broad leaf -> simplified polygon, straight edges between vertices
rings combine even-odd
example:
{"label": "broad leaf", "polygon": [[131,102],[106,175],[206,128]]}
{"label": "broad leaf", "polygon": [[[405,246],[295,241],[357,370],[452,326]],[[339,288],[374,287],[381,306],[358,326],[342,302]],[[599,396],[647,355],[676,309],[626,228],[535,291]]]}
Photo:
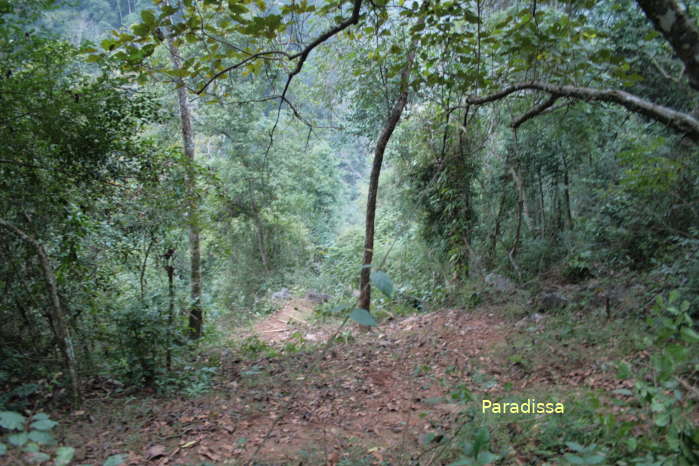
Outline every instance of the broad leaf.
{"label": "broad leaf", "polygon": [[103,464],[103,466],[119,466],[125,463],[126,459],[126,455],[120,454],[116,454],[118,455],[113,455],[108,458]]}
{"label": "broad leaf", "polygon": [[59,447],[56,451],[55,466],[65,466],[69,465],[73,458],[75,453],[75,449],[71,447]]}
{"label": "broad leaf", "polygon": [[49,445],[55,443],[54,437],[50,433],[36,430],[29,433],[29,439],[39,444],[44,445]]}
{"label": "broad leaf", "polygon": [[695,331],[692,329],[688,327],[683,327],[681,330],[681,334],[683,339],[688,343],[694,343],[699,342],[699,334]]}
{"label": "broad leaf", "polygon": [[362,325],[368,326],[372,326],[372,327],[377,325],[377,323],[371,314],[367,310],[358,308],[351,312],[349,317],[353,320]]}
{"label": "broad leaf", "polygon": [[371,279],[372,283],[388,297],[391,298],[393,294],[393,284],[391,280],[386,273],[380,271],[376,271],[371,274]]}
{"label": "broad leaf", "polygon": [[15,446],[19,447],[23,445],[28,441],[29,437],[27,433],[25,432],[21,432],[23,433],[19,433],[10,435],[6,438],[9,443]]}
{"label": "broad leaf", "polygon": [[25,417],[18,413],[10,411],[2,411],[0,414],[0,427],[10,430],[21,430],[23,427],[26,420]]}
{"label": "broad leaf", "polygon": [[31,464],[39,464],[44,462],[50,460],[51,456],[47,454],[42,452],[31,452],[33,453],[28,453],[25,457],[26,461]]}
{"label": "broad leaf", "polygon": [[30,424],[31,428],[37,430],[42,431],[46,431],[50,430],[57,425],[57,422],[53,421],[49,419],[42,419],[44,420],[39,420],[32,423]]}

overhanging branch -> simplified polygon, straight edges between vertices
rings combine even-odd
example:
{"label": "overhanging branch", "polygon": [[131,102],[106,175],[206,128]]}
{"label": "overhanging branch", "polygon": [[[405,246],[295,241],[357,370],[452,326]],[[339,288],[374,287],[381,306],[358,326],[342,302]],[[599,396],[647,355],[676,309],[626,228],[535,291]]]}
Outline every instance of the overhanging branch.
{"label": "overhanging branch", "polygon": [[[659,122],[672,129],[685,135],[695,142],[699,143],[699,120],[688,114],[650,102],[627,92],[619,90],[600,90],[592,88],[565,85],[561,86],[537,81],[531,81],[512,85],[488,96],[471,96],[466,99],[467,103],[471,105],[480,105],[500,100],[514,93],[525,90],[533,90],[545,92],[556,98],[565,97],[590,102],[594,101],[611,103],[619,105],[631,111],[645,116]],[[548,103],[550,99],[513,122],[513,126],[517,123],[521,124],[523,118],[528,119],[543,112],[546,108],[540,109],[543,105]]]}
{"label": "overhanging branch", "polygon": [[699,91],[699,31],[693,18],[673,0],[637,0],[638,4],[657,31],[661,33],[671,46],[684,65],[690,84],[694,89]]}
{"label": "overhanging branch", "polygon": [[522,124],[528,120],[542,113],[554,105],[555,102],[559,99],[559,95],[551,95],[547,100],[535,106],[527,112],[515,120],[511,124],[512,129],[516,129]]}

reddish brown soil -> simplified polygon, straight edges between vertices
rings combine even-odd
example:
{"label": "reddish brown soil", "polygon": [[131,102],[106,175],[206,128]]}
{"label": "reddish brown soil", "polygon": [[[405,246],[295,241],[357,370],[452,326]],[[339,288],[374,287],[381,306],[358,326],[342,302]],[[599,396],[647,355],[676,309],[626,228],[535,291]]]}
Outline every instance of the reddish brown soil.
{"label": "reddish brown soil", "polygon": [[[78,462],[101,463],[109,454],[128,453],[128,464],[197,465],[207,462],[217,464],[335,464],[343,458],[365,458],[364,464],[432,464],[439,450],[429,437],[453,431],[463,422],[458,417],[469,405],[452,398],[453,388],[463,384],[471,393],[502,392],[505,383],[519,387],[548,382],[543,374],[524,374],[498,354],[515,328],[493,308],[474,312],[452,309],[387,322],[368,333],[351,326],[344,342],[320,343],[307,350],[249,361],[242,355],[232,355],[223,360],[220,379],[214,391],[201,398],[118,400],[89,402],[81,414],[71,418],[64,443],[78,447]],[[296,299],[253,328],[262,339],[280,345],[296,333],[324,341],[331,332],[306,324],[312,305]],[[578,384],[596,376],[571,367],[560,381]]]}

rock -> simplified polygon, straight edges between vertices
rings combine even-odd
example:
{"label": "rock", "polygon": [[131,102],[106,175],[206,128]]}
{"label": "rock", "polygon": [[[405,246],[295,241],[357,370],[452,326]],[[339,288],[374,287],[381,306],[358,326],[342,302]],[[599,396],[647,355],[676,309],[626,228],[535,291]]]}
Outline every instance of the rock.
{"label": "rock", "polygon": [[306,299],[313,302],[318,303],[323,303],[328,302],[331,298],[331,296],[327,294],[321,293],[315,290],[310,290],[306,295]]}
{"label": "rock", "polygon": [[514,282],[506,277],[495,273],[491,273],[485,276],[485,282],[490,286],[501,292],[510,292],[514,290],[516,286]]}
{"label": "rock", "polygon": [[538,311],[543,312],[564,308],[569,304],[569,300],[564,296],[556,292],[545,292],[540,295],[537,300],[538,306]]}
{"label": "rock", "polygon": [[540,322],[541,320],[545,319],[545,316],[539,313],[536,312],[529,316],[529,319],[536,323]]}
{"label": "rock", "polygon": [[291,298],[291,295],[288,288],[282,288],[282,289],[274,293],[272,293],[271,298],[273,300],[287,300]]}

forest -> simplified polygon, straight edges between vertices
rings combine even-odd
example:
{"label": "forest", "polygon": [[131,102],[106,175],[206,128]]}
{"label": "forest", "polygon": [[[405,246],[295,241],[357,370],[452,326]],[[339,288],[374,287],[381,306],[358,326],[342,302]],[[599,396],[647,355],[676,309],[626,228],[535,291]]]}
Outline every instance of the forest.
{"label": "forest", "polygon": [[599,465],[690,466],[699,462],[699,2],[679,0],[0,0],[0,465],[455,465]]}

